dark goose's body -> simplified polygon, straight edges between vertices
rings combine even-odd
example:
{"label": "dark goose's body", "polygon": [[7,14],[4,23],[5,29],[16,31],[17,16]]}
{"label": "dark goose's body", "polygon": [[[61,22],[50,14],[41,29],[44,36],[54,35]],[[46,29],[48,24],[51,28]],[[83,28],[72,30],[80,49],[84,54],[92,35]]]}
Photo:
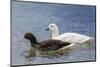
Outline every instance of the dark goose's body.
{"label": "dark goose's body", "polygon": [[36,46],[32,46],[35,48],[39,50],[44,51],[57,50],[66,46],[70,45],[70,43],[65,42],[58,40],[45,40],[47,41],[39,42]]}

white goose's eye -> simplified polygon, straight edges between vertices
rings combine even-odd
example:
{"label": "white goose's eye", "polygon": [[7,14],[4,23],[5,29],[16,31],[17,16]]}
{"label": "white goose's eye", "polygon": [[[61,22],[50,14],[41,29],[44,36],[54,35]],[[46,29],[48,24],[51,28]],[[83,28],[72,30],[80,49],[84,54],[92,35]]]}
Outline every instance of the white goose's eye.
{"label": "white goose's eye", "polygon": [[52,25],[51,28],[53,27]]}

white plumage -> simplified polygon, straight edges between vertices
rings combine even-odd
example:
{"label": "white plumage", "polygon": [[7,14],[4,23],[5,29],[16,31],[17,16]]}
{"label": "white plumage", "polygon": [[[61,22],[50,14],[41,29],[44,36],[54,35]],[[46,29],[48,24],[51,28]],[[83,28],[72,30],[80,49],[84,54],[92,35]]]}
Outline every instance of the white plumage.
{"label": "white plumage", "polygon": [[57,25],[53,23],[54,24],[50,24],[48,29],[46,30],[51,30],[52,32],[52,39],[56,39],[68,42],[73,43],[77,43],[81,44],[89,41],[93,39],[94,38],[84,35],[78,33],[68,32],[65,33],[60,35],[59,33],[59,29]]}

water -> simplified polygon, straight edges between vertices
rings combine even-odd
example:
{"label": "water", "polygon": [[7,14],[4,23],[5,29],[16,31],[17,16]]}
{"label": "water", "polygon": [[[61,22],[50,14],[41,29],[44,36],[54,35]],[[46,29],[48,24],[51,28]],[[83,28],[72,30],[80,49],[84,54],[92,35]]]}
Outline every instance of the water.
{"label": "water", "polygon": [[47,58],[49,57],[32,57],[31,60],[25,58],[25,54],[27,54],[27,52],[30,48],[30,42],[26,43],[23,38],[25,33],[28,32],[33,32],[36,37],[38,41],[41,41],[52,38],[51,37],[51,32],[48,32],[44,30],[49,27],[47,26],[51,23],[55,23],[59,26],[60,30],[61,33],[68,32],[74,32],[82,34],[89,36],[94,37],[95,40],[95,7],[93,6],[85,6],[69,5],[51,4],[37,3],[25,2],[21,2],[13,1],[12,4],[12,55],[12,65],[18,65],[35,64],[53,63],[65,62],[69,62],[86,61],[91,61],[95,60],[95,41],[93,41],[93,44],[88,45],[90,46],[83,45],[79,45],[71,48],[71,50],[69,50],[69,52],[59,57]]}

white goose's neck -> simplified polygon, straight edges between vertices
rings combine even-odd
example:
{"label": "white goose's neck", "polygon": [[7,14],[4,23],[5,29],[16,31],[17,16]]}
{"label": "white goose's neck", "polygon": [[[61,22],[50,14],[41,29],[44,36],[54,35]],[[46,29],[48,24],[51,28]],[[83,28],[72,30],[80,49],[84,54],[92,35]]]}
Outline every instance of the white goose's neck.
{"label": "white goose's neck", "polygon": [[59,36],[59,30],[57,26],[53,31],[52,29],[52,39],[55,39],[55,37]]}

